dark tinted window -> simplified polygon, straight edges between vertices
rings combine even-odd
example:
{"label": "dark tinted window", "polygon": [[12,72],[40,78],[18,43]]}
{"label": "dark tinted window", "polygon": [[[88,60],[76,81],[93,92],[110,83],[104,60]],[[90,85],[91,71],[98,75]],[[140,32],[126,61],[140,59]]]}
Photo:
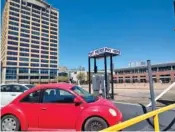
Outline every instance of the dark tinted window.
{"label": "dark tinted window", "polygon": [[36,91],[32,93],[31,93],[22,99],[21,102],[35,103],[39,103],[40,93],[41,93],[39,89],[38,91]]}
{"label": "dark tinted window", "polygon": [[12,92],[12,86],[10,85],[2,85],[1,88],[1,92]]}
{"label": "dark tinted window", "polygon": [[44,91],[44,94],[42,102],[45,103],[73,103],[74,101],[75,96],[68,92],[64,90],[58,89],[48,89]]}
{"label": "dark tinted window", "polygon": [[23,91],[27,90],[24,86],[18,85],[13,85],[12,92],[25,92]]}

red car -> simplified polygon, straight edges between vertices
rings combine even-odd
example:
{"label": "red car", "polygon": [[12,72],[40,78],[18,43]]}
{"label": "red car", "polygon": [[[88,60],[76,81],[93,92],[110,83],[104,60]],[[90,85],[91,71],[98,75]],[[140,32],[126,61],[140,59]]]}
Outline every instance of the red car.
{"label": "red car", "polygon": [[71,84],[63,83],[56,84],[47,84],[39,85],[27,91],[20,95],[14,100],[9,104],[1,109],[1,127],[2,131],[14,131],[23,130],[21,131],[30,130],[61,130],[90,131],[96,131],[101,130],[115,124],[119,123],[122,119],[122,115],[121,113],[112,102],[100,97],[96,97],[90,94],[82,88]]}

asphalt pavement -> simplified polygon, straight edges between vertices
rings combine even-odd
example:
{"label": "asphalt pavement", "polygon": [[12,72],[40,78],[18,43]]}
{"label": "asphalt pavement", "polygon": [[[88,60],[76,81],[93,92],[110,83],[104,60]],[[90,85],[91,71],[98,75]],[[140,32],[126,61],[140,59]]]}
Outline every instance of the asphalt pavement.
{"label": "asphalt pavement", "polygon": [[[125,121],[138,116],[146,113],[152,110],[150,109],[152,108],[143,106],[145,105],[138,104],[124,103],[113,101],[117,108],[119,108],[123,115],[123,121]],[[163,131],[175,131],[175,109],[163,113],[159,115],[160,126],[160,130]],[[123,130],[124,131],[153,131],[154,129],[153,125],[153,121],[151,117],[150,119],[146,120],[134,125]]]}

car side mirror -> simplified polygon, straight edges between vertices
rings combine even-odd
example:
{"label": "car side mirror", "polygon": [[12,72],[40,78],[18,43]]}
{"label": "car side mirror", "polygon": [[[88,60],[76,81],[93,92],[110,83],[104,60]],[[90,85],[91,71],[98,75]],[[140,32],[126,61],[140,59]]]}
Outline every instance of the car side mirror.
{"label": "car side mirror", "polygon": [[74,103],[78,105],[81,104],[81,100],[79,98],[75,97],[74,99]]}

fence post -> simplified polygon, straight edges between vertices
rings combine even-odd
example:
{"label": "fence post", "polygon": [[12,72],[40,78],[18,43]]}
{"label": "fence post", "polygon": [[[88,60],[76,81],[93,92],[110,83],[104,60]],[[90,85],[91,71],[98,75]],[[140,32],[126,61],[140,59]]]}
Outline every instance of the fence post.
{"label": "fence post", "polygon": [[148,73],[149,81],[149,85],[151,98],[152,106],[152,110],[155,110],[156,109],[155,98],[154,87],[153,86],[152,73],[151,64],[150,60],[147,60]]}
{"label": "fence post", "polygon": [[159,126],[159,120],[158,115],[157,113],[154,117],[154,124],[155,132],[159,132],[160,131]]}

